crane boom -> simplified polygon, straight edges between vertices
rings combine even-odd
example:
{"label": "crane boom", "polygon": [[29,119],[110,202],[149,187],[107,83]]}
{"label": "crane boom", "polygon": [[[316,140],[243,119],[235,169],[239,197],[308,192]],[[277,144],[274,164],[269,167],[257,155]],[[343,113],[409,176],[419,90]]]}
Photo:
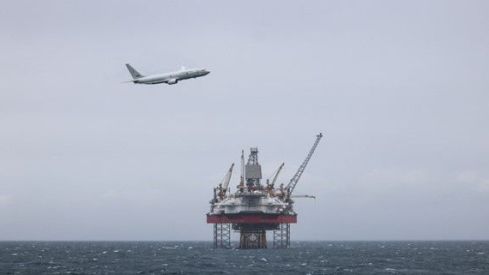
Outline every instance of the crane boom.
{"label": "crane boom", "polygon": [[316,137],[316,139],[314,143],[307,156],[293,177],[291,179],[287,186],[289,196],[292,194],[297,184],[307,165],[312,156],[322,137],[322,133],[319,133]]}
{"label": "crane boom", "polygon": [[234,163],[232,163],[232,164],[228,171],[223,179],[222,183],[222,187],[225,192],[228,188],[229,183],[232,175],[232,171],[234,166]]}
{"label": "crane boom", "polygon": [[316,197],[312,195],[293,195],[290,197],[295,198],[309,198],[316,199]]}
{"label": "crane boom", "polygon": [[274,174],[273,178],[270,184],[271,185],[273,186],[275,183],[278,177],[278,176],[282,169],[284,165],[284,163],[282,163]]}

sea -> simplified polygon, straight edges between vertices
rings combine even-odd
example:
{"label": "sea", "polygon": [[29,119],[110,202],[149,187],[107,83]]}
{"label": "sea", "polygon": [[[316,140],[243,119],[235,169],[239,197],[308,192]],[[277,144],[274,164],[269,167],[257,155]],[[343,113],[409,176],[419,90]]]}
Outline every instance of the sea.
{"label": "sea", "polygon": [[26,241],[24,242],[0,242],[0,274],[252,274],[256,275],[261,274],[489,274],[489,241],[342,241],[292,242],[291,247],[287,249],[278,249],[242,250],[234,248],[228,249],[214,249],[211,242],[114,242],[92,241],[42,242]]}

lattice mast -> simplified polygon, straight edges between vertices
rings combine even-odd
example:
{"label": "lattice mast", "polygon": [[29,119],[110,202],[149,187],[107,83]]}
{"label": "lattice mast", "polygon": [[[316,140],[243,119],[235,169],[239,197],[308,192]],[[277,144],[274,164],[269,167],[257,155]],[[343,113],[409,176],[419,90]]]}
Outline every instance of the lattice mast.
{"label": "lattice mast", "polygon": [[290,180],[287,186],[288,194],[289,199],[299,181],[301,176],[306,168],[308,163],[312,156],[320,141],[323,136],[320,132],[316,137],[316,139],[314,143],[307,156],[295,174]]}
{"label": "lattice mast", "polygon": [[272,188],[274,187],[276,180],[277,180],[280,173],[284,166],[284,163],[282,163],[275,172],[273,176],[273,178],[271,182],[269,181],[271,180],[267,179],[267,185],[268,185]]}

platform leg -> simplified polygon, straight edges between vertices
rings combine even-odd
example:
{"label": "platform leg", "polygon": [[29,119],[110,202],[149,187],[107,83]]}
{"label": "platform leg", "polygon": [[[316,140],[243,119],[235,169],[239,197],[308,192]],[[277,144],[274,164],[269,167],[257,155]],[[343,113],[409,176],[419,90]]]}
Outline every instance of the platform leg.
{"label": "platform leg", "polygon": [[215,224],[214,225],[214,248],[230,248],[231,246],[230,238],[231,236],[231,224],[225,223],[217,223]]}
{"label": "platform leg", "polygon": [[286,248],[290,247],[290,224],[286,223],[281,223],[283,224],[279,224],[278,229],[274,230],[273,233],[273,247],[276,248]]}
{"label": "platform leg", "polygon": [[245,229],[241,229],[240,232],[240,244],[239,248],[242,249],[256,249],[267,248],[266,231],[262,229],[255,230]]}

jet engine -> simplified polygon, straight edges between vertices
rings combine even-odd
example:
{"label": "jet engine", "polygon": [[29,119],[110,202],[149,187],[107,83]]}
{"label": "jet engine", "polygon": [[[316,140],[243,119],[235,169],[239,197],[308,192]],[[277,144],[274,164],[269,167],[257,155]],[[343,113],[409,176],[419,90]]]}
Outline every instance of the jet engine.
{"label": "jet engine", "polygon": [[176,79],[171,79],[167,81],[167,84],[172,85],[177,83],[179,81]]}

